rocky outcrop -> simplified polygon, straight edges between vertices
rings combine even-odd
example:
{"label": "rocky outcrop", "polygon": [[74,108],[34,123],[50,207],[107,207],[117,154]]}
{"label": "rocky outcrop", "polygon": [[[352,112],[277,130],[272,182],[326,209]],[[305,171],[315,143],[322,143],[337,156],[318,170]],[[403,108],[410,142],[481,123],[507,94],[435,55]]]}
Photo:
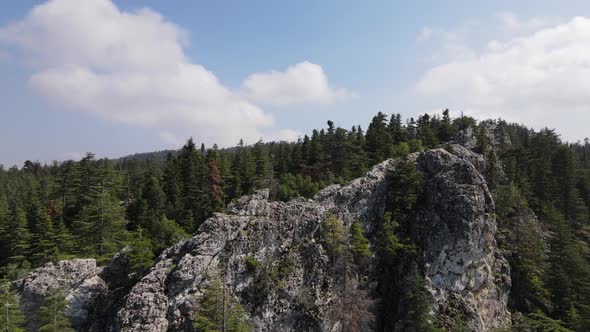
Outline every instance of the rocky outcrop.
{"label": "rocky outcrop", "polygon": [[422,206],[418,210],[417,224],[418,228],[418,240],[422,241],[421,245],[426,275],[430,280],[430,288],[436,300],[435,310],[441,318],[441,325],[448,328],[456,328],[456,320],[465,321],[470,331],[483,331],[498,327],[510,325],[510,314],[506,307],[510,285],[509,266],[498,250],[495,239],[496,225],[493,200],[484,179],[470,162],[456,157],[443,150],[435,150],[418,156],[418,166],[426,175]]}
{"label": "rocky outcrop", "polygon": [[[345,186],[336,185],[325,188],[312,199],[299,198],[286,202],[273,202],[268,200],[268,191],[260,191],[251,196],[242,198],[205,222],[194,237],[183,240],[161,253],[150,270],[133,286],[123,255],[117,255],[109,267],[100,270],[92,260],[87,260],[94,268],[84,273],[74,273],[70,281],[50,286],[67,292],[70,303],[69,312],[80,330],[165,331],[188,331],[204,291],[214,277],[220,279],[228,297],[245,305],[256,331],[339,331],[343,324],[329,312],[341,295],[336,286],[333,264],[322,239],[322,226],[327,217],[334,214],[347,228],[358,218],[372,242],[382,222],[386,204],[387,173],[395,170],[396,161],[387,161],[376,166],[364,176]],[[443,150],[433,150],[413,156],[425,177],[423,195],[418,210],[416,239],[423,251],[419,262],[428,277],[428,287],[435,299],[431,312],[441,318],[439,323],[451,327],[453,319],[464,319],[471,330],[482,331],[508,325],[510,316],[506,309],[507,293],[510,283],[508,268],[495,243],[496,223],[494,216],[494,204],[484,179],[468,159],[454,156]],[[41,274],[51,279],[55,273],[40,269],[23,281],[20,287],[24,295],[33,293],[42,296],[42,291],[26,291]],[[445,310],[452,306],[451,313]]]}
{"label": "rocky outcrop", "polygon": [[129,290],[132,282],[129,273],[129,265],[125,255],[125,248],[121,253],[117,254],[107,267],[98,267],[95,259],[76,259],[47,264],[31,273],[25,278],[14,283],[14,287],[18,290],[21,300],[21,307],[28,318],[29,330],[37,330],[36,314],[39,307],[45,304],[45,298],[57,292],[64,296],[68,302],[66,314],[71,320],[73,326],[76,330],[97,332],[112,331],[118,331],[116,324],[116,310],[121,304],[123,298]]}
{"label": "rocky outcrop", "polygon": [[[49,263],[31,273],[25,278],[14,283],[14,287],[17,288],[21,298],[21,308],[27,318],[28,326],[29,331],[38,329],[36,317],[38,308],[45,303],[45,298],[55,292],[60,292],[66,295],[73,291],[98,274],[101,270],[96,264],[95,259],[72,259],[74,260],[61,261],[55,264]],[[77,307],[79,302],[74,298],[71,307]],[[77,314],[71,316],[77,318]]]}
{"label": "rocky outcrop", "polygon": [[[193,313],[208,282],[207,277],[213,274],[221,274],[223,283],[227,286],[229,295],[239,299],[249,307],[257,331],[275,331],[330,330],[334,324],[328,317],[329,305],[337,295],[332,290],[332,277],[329,273],[329,258],[321,244],[320,227],[328,214],[334,214],[348,227],[356,218],[360,218],[369,229],[376,216],[383,216],[385,189],[385,175],[390,162],[384,162],[376,167],[364,177],[356,180],[346,187],[332,186],[320,191],[314,200],[299,198],[286,203],[268,201],[268,191],[261,191],[249,197],[244,197],[228,208],[226,213],[217,214],[202,225],[195,237],[181,242],[161,254],[153,268],[132,290],[125,304],[119,311],[119,321],[124,331],[165,331],[169,328],[180,330],[190,324]],[[247,257],[260,262],[259,271],[249,271],[245,261]],[[280,271],[280,280],[272,280],[275,269]],[[313,308],[309,310],[307,303],[311,303]]]}

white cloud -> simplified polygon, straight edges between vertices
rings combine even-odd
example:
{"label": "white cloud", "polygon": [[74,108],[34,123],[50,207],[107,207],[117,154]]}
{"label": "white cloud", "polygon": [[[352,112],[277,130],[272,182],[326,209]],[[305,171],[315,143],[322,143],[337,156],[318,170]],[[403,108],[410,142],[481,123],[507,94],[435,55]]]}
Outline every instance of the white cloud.
{"label": "white cloud", "polygon": [[324,104],[331,103],[347,99],[355,95],[344,89],[337,89],[330,86],[327,78],[321,66],[307,61],[305,61],[288,67],[284,72],[274,71],[252,74],[243,82],[242,89],[247,97],[256,102],[264,104],[275,105],[284,105],[304,103],[319,103]]}
{"label": "white cloud", "polygon": [[464,22],[457,27],[448,29],[435,28],[426,26],[421,29],[415,40],[422,45],[427,45],[435,48],[436,52],[428,56],[425,60],[429,62],[437,62],[450,60],[469,59],[476,55],[472,47],[466,45],[465,41],[476,31],[482,27],[482,21],[472,19]]}
{"label": "white cloud", "polygon": [[476,54],[474,58],[466,60],[452,60],[432,68],[417,82],[416,89],[421,97],[428,96],[457,109],[465,110],[477,116],[501,116],[509,120],[522,122],[537,127],[546,126],[555,127],[563,133],[566,139],[575,140],[590,136],[586,125],[590,120],[590,57],[590,18],[577,17],[566,23],[542,29],[528,35],[503,42],[494,41],[489,43],[488,48]]}
{"label": "white cloud", "polygon": [[517,15],[511,12],[500,12],[495,15],[495,17],[502,27],[514,33],[523,33],[532,32],[544,28],[549,27],[555,24],[560,20],[554,17],[532,17],[524,19],[517,17]]}
{"label": "white cloud", "polygon": [[[82,6],[78,0],[53,0],[33,8],[24,19],[0,28],[0,42],[18,46],[23,52],[23,56],[35,71],[29,82],[32,89],[60,106],[76,111],[86,112],[110,121],[155,129],[166,144],[177,146],[179,141],[191,135],[209,144],[215,142],[224,145],[236,143],[239,139],[254,140],[273,128],[274,122],[272,115],[245,97],[241,91],[233,91],[222,85],[214,74],[202,66],[191,62],[183,51],[188,39],[187,33],[151,9],[142,9],[132,12],[121,11],[109,0],[85,0]],[[337,98],[343,92],[328,89],[326,78],[320,66],[307,63],[294,66],[281,81],[280,94],[292,96],[283,102],[298,102],[300,97],[306,101],[323,102]],[[255,74],[244,83],[259,95],[268,74]],[[290,79],[297,81],[290,85]]]}

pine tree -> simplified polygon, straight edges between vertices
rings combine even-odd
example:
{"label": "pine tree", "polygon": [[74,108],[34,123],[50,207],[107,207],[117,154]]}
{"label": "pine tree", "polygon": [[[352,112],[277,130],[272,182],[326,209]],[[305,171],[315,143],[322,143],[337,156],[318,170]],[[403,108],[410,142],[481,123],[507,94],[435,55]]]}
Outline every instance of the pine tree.
{"label": "pine tree", "polygon": [[195,314],[194,327],[197,332],[215,332],[220,331],[243,332],[251,331],[252,329],[247,319],[247,314],[241,305],[233,301],[217,277],[212,277],[201,300],[199,309]]}
{"label": "pine tree", "polygon": [[544,217],[552,226],[555,234],[551,242],[549,258],[549,268],[546,275],[546,284],[550,291],[553,308],[552,317],[564,321],[570,327],[578,331],[584,331],[590,329],[590,265],[581,255],[579,246],[572,236],[569,225],[558,211],[547,205],[544,210]]}
{"label": "pine tree", "polygon": [[85,195],[85,202],[80,213],[80,219],[77,226],[81,234],[79,246],[82,252],[106,260],[122,248],[126,239],[124,211],[117,198],[116,193],[117,189],[115,175],[112,171],[111,167],[107,160],[101,160],[95,164],[94,168],[91,173],[92,177],[85,180],[88,184],[88,191]]}
{"label": "pine tree", "polygon": [[320,133],[317,130],[313,130],[310,142],[309,153],[307,162],[309,174],[313,179],[317,181],[321,180],[322,171],[323,167],[323,152]]}
{"label": "pine tree", "polygon": [[257,177],[256,174],[256,161],[253,155],[250,147],[244,146],[243,141],[240,146],[242,146],[239,151],[239,177],[241,180],[241,187],[243,194],[248,195],[253,193],[256,188]]}
{"label": "pine tree", "polygon": [[164,167],[162,179],[162,188],[166,198],[165,209],[167,218],[176,220],[182,216],[182,207],[184,199],[181,192],[178,159],[170,153],[168,153],[166,162]]}
{"label": "pine tree", "polygon": [[19,302],[14,292],[10,288],[10,283],[6,280],[0,280],[0,332],[25,332],[24,328],[25,318],[20,309]]}
{"label": "pine tree", "polygon": [[153,170],[150,168],[145,174],[142,188],[141,199],[145,204],[146,207],[140,217],[140,226],[147,230],[151,230],[154,223],[161,219],[165,213],[166,196]]}
{"label": "pine tree", "polygon": [[345,228],[343,226],[342,221],[337,218],[333,215],[329,215],[322,223],[322,236],[323,244],[327,252],[333,263],[338,256],[339,256],[344,252],[346,243],[347,236]]}
{"label": "pine tree", "polygon": [[386,122],[386,114],[379,112],[372,120],[367,130],[366,137],[366,149],[371,166],[374,165],[388,158],[391,154],[392,140],[391,142],[390,132],[387,127]]}
{"label": "pine tree", "polygon": [[367,266],[369,260],[372,255],[369,245],[369,241],[364,235],[364,231],[359,221],[355,220],[350,228],[350,242],[352,247],[354,263],[362,270]]}
{"label": "pine tree", "polygon": [[191,232],[197,229],[203,219],[201,207],[203,206],[203,196],[202,185],[204,165],[203,158],[196,148],[192,138],[183,146],[179,155],[180,182],[183,199],[183,215],[176,220],[187,230]]}
{"label": "pine tree", "polygon": [[59,249],[56,240],[56,235],[54,232],[53,225],[48,214],[42,212],[38,214],[38,219],[37,232],[32,235],[32,242],[31,246],[32,262],[36,267],[50,261],[56,261],[59,257]]}
{"label": "pine tree", "polygon": [[66,317],[65,313],[68,305],[64,295],[56,292],[47,297],[45,305],[40,307],[38,313],[38,318],[40,327],[38,331],[41,332],[72,332],[76,331],[72,328],[70,320]]}
{"label": "pine tree", "polygon": [[450,117],[450,113],[449,109],[445,109],[442,114],[443,114],[443,116],[438,133],[438,140],[441,142],[448,142],[455,134],[457,130],[455,128],[452,122]]}
{"label": "pine tree", "polygon": [[438,145],[438,140],[436,136],[435,131],[431,125],[431,119],[428,114],[424,114],[418,118],[417,128],[418,136],[426,148],[436,148]]}
{"label": "pine tree", "polygon": [[392,143],[394,145],[398,144],[407,140],[405,129],[402,124],[401,116],[398,112],[398,114],[392,114],[390,120],[388,127],[390,132]]}
{"label": "pine tree", "polygon": [[141,278],[148,269],[152,266],[153,262],[154,254],[151,243],[150,239],[143,236],[143,231],[140,227],[134,235],[133,239],[130,244],[130,251],[126,253],[126,254],[129,259],[129,263],[131,270],[135,275],[136,278]]}
{"label": "pine tree", "polygon": [[253,150],[255,165],[256,187],[268,187],[270,183],[270,157],[267,148],[261,139],[254,145]]}
{"label": "pine tree", "polygon": [[21,265],[19,264],[26,260],[30,252],[30,233],[28,227],[25,213],[16,197],[14,195],[9,199],[8,206],[8,218],[4,229],[2,229],[2,240],[8,249],[8,262]]}

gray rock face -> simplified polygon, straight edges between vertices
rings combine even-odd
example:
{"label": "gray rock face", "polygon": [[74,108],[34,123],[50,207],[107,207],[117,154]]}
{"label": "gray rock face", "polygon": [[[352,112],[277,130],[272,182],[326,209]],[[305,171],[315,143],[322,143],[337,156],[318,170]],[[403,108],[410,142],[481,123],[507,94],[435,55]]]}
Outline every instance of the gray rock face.
{"label": "gray rock face", "polygon": [[56,291],[62,293],[68,302],[66,314],[71,320],[73,326],[76,330],[97,332],[112,331],[119,331],[115,320],[116,310],[130,286],[129,269],[124,250],[115,256],[110,264],[103,268],[98,267],[94,259],[76,259],[47,264],[31,273],[25,278],[16,282],[14,286],[18,289],[21,299],[21,306],[29,321],[29,330],[37,330],[36,315],[38,308],[45,303],[45,298]]}
{"label": "gray rock face", "polygon": [[418,166],[426,175],[423,206],[418,211],[419,238],[422,239],[423,257],[426,275],[431,281],[431,291],[435,297],[437,304],[434,309],[440,313],[454,306],[457,310],[457,317],[445,317],[448,321],[442,322],[448,327],[452,327],[452,321],[457,319],[466,320],[470,331],[480,331],[510,325],[510,315],[506,307],[510,285],[509,266],[498,250],[495,239],[496,223],[494,212],[494,203],[485,181],[472,164],[443,150],[434,150],[418,156]]}
{"label": "gray rock face", "polygon": [[[16,282],[15,285],[21,297],[21,308],[28,318],[29,324],[28,328],[35,331],[38,328],[36,320],[37,309],[45,303],[45,297],[49,296],[52,292],[58,291],[67,294],[73,291],[90,279],[97,275],[100,271],[94,259],[72,259],[74,260],[62,261],[55,264],[49,263],[31,273],[25,278]],[[80,302],[74,299],[72,307],[78,307],[77,311],[82,310]]]}
{"label": "gray rock face", "polygon": [[[364,176],[345,186],[334,185],[321,190],[312,200],[300,198],[285,202],[268,201],[268,191],[260,191],[251,196],[242,198],[205,222],[194,237],[183,240],[162,252],[150,270],[132,288],[123,256],[116,256],[110,266],[101,271],[92,260],[87,260],[95,269],[88,268],[61,279],[71,280],[54,286],[67,291],[70,302],[69,314],[77,323],[78,329],[86,331],[111,330],[134,331],[190,331],[193,317],[205,289],[214,275],[221,280],[228,296],[244,304],[257,331],[340,331],[343,325],[329,313],[340,294],[336,287],[329,255],[322,244],[321,232],[323,221],[330,215],[336,215],[348,228],[357,217],[372,241],[383,220],[386,202],[387,172],[395,167],[395,161],[387,161],[376,166]],[[450,322],[456,312],[462,313],[470,328],[475,331],[486,331],[492,328],[509,325],[510,316],[506,309],[507,293],[510,283],[507,265],[497,250],[495,240],[494,204],[483,178],[469,160],[456,157],[442,150],[433,150],[416,156],[419,169],[425,173],[424,198],[417,211],[418,239],[423,250],[421,261],[429,281],[429,288],[436,300],[432,311]],[[40,269],[34,275],[44,274],[50,280],[55,273]],[[23,281],[21,289],[30,289],[31,276]],[[260,263],[254,268],[248,265],[246,260]],[[452,313],[444,311],[451,305],[455,306]],[[40,290],[31,293],[42,295]]]}
{"label": "gray rock face", "polygon": [[[165,331],[170,328],[181,330],[188,325],[208,282],[207,276],[221,272],[230,296],[255,304],[252,317],[258,331],[281,331],[330,330],[333,324],[327,317],[330,302],[334,299],[331,276],[328,275],[328,256],[320,243],[319,230],[328,213],[338,216],[348,226],[359,216],[369,228],[373,216],[383,214],[386,169],[391,162],[385,162],[376,167],[364,177],[356,180],[346,187],[332,186],[320,191],[314,200],[299,198],[286,203],[268,201],[268,191],[260,191],[249,197],[243,197],[228,208],[226,213],[217,214],[202,225],[195,237],[181,242],[161,254],[156,264],[144,278],[134,287],[118,315],[123,331]],[[260,274],[249,272],[245,262],[246,257],[255,258],[267,270],[282,269],[283,273],[277,287],[262,288],[263,292],[256,291],[260,283]],[[304,297],[315,306],[312,312],[303,311],[301,301]]]}

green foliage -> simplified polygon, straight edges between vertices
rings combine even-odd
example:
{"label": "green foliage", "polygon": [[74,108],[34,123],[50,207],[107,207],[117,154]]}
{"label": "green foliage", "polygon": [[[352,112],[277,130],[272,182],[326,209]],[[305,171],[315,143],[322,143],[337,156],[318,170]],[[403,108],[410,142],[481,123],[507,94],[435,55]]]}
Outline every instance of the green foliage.
{"label": "green foliage", "polygon": [[253,272],[257,270],[259,268],[260,264],[260,263],[255,257],[251,256],[247,256],[245,259],[246,268],[249,272]]}
{"label": "green foliage", "polygon": [[504,247],[516,254],[506,255],[511,267],[511,273],[512,287],[510,296],[512,307],[522,312],[527,313],[537,310],[549,310],[549,290],[545,287],[543,279],[547,268],[547,258],[544,241],[540,236],[540,231],[534,220],[530,219],[530,213],[526,201],[514,183],[504,186],[499,186],[493,191],[499,227],[506,235]]}
{"label": "green foliage", "polygon": [[516,319],[512,327],[506,331],[523,332],[535,331],[552,332],[569,332],[573,331],[564,326],[563,322],[556,320],[550,318],[540,312],[534,312]]}
{"label": "green foliage", "polygon": [[320,184],[314,181],[308,176],[303,176],[300,174],[295,175],[289,174],[281,174],[279,189],[278,187],[277,199],[283,201],[287,201],[293,198],[298,197],[305,197],[310,198],[314,196],[319,190]]}
{"label": "green foliage", "polygon": [[353,256],[354,261],[356,265],[362,268],[366,267],[367,264],[372,255],[370,248],[368,239],[364,235],[364,231],[359,221],[355,220],[350,228],[350,244],[352,248]]}
{"label": "green foliage", "polygon": [[38,313],[38,320],[40,325],[39,332],[71,332],[75,331],[72,327],[69,318],[67,318],[65,314],[67,307],[67,302],[64,295],[59,293],[54,293],[47,297],[44,305],[39,308]]}
{"label": "green foliage", "polygon": [[164,215],[161,220],[154,223],[150,231],[150,235],[154,252],[159,253],[164,249],[169,247],[176,243],[181,239],[190,238],[189,234],[186,233],[182,227],[172,220],[168,220]]}
{"label": "green foliage", "polygon": [[551,250],[548,258],[549,268],[546,274],[546,284],[551,294],[551,301],[553,305],[552,317],[564,321],[567,326],[577,331],[590,330],[590,266],[581,254],[580,245],[572,236],[569,225],[555,208],[547,206],[544,210],[544,218],[553,227],[555,234],[551,242]]}
{"label": "green foliage", "polygon": [[321,229],[322,238],[324,246],[329,256],[333,259],[344,252],[346,243],[347,237],[346,231],[341,221],[335,216],[330,214],[327,218],[323,221]]}
{"label": "green foliage", "polygon": [[[424,149],[423,145],[434,146],[440,143],[427,141],[433,137],[441,139],[448,136],[457,125],[447,116],[420,117],[417,124],[412,118],[404,124],[399,114],[387,115],[380,113],[372,120],[366,135],[358,124],[349,130],[336,126],[334,121],[328,121],[326,129],[315,130],[296,143],[278,142],[247,144],[241,140],[237,147],[225,149],[199,147],[192,138],[178,151],[141,154],[116,160],[98,159],[90,152],[79,161],[67,161],[48,165],[27,161],[22,168],[0,169],[0,270],[6,271],[9,263],[12,276],[17,269],[24,271],[28,266],[37,267],[47,262],[76,257],[97,257],[101,264],[106,262],[119,250],[129,244],[132,239],[129,232],[135,232],[141,228],[145,237],[151,240],[154,253],[158,252],[175,241],[196,231],[201,223],[232,200],[263,187],[271,187],[271,198],[285,201],[297,197],[312,197],[324,186],[335,183],[343,184],[364,174],[369,167],[393,155],[402,156]],[[575,195],[587,202],[586,192],[581,187]]]}
{"label": "green foliage", "polygon": [[400,328],[407,330],[420,331],[431,327],[426,318],[431,301],[428,297],[424,286],[423,279],[415,265],[414,260],[418,250],[411,236],[415,221],[415,207],[417,203],[422,181],[422,174],[416,170],[416,166],[414,162],[405,158],[398,161],[393,170],[387,174],[387,194],[386,211],[381,228],[378,232],[377,256],[378,260],[378,293],[381,298],[379,328],[383,330],[393,330]]}
{"label": "green foliage", "polygon": [[[414,331],[418,332],[425,331],[433,331],[435,330],[431,322],[432,318],[429,313],[434,300],[432,296],[426,288],[426,282],[423,276],[422,276],[415,271],[414,272],[409,279],[408,285],[405,285],[405,290],[402,294],[403,301],[402,299],[403,306],[399,321],[397,325],[402,331]],[[452,330],[457,331],[457,329]]]}
{"label": "green foliage", "polygon": [[133,234],[133,239],[130,244],[130,249],[126,254],[129,260],[131,270],[135,273],[137,277],[141,277],[145,271],[146,271],[152,266],[154,257],[154,253],[152,247],[150,239],[143,236],[141,227],[136,234]]}
{"label": "green foliage", "polygon": [[[412,162],[406,159],[409,154],[442,145],[452,153],[448,143],[459,130],[472,128],[477,141],[476,150],[487,158],[487,167],[483,172],[493,192],[500,229],[512,245],[507,250],[512,273],[511,308],[527,315],[539,312],[575,331],[590,330],[589,272],[590,250],[590,140],[573,144],[562,142],[554,130],[546,128],[538,131],[500,120],[477,122],[473,118],[462,116],[452,120],[447,109],[440,115],[423,115],[403,121],[400,115],[379,113],[373,118],[365,134],[358,124],[347,130],[336,125],[337,121],[328,121],[327,128],[315,130],[296,142],[256,142],[253,146],[241,141],[237,147],[224,149],[199,147],[190,138],[180,150],[113,160],[97,159],[90,153],[80,160],[45,165],[27,160],[21,169],[0,167],[0,276],[14,279],[47,262],[76,257],[96,257],[102,265],[127,244],[136,248],[137,271],[146,269],[154,254],[196,231],[202,222],[233,200],[262,188],[270,187],[271,198],[285,201],[297,197],[312,197],[327,184],[346,183],[362,175],[375,164],[389,157],[401,158],[394,173],[387,176],[388,192],[384,222],[376,231],[377,291],[386,299],[380,304],[381,316],[399,311],[393,300],[404,295],[393,288],[402,286],[387,282],[393,279],[403,279],[396,271],[415,271],[409,263],[419,252],[419,242],[412,238],[421,179]],[[356,269],[361,267],[367,252],[361,228],[353,225],[349,231],[333,222],[322,226],[322,240],[333,261],[347,262],[350,253]],[[254,270],[262,286],[257,289],[258,296],[280,279],[279,266]],[[529,207],[542,220],[543,237],[529,221],[516,222]],[[141,240],[133,235],[142,229]]]}
{"label": "green foliage", "polygon": [[241,305],[233,300],[222,286],[221,282],[216,278],[212,278],[199,304],[199,309],[195,312],[194,323],[194,327],[197,332],[215,332],[220,331],[243,332],[251,331],[252,327],[248,319],[248,314]]}
{"label": "green foliage", "polygon": [[14,292],[10,288],[10,283],[6,280],[0,280],[0,327],[2,332],[25,332],[24,326],[25,318],[19,307],[19,302]]}

